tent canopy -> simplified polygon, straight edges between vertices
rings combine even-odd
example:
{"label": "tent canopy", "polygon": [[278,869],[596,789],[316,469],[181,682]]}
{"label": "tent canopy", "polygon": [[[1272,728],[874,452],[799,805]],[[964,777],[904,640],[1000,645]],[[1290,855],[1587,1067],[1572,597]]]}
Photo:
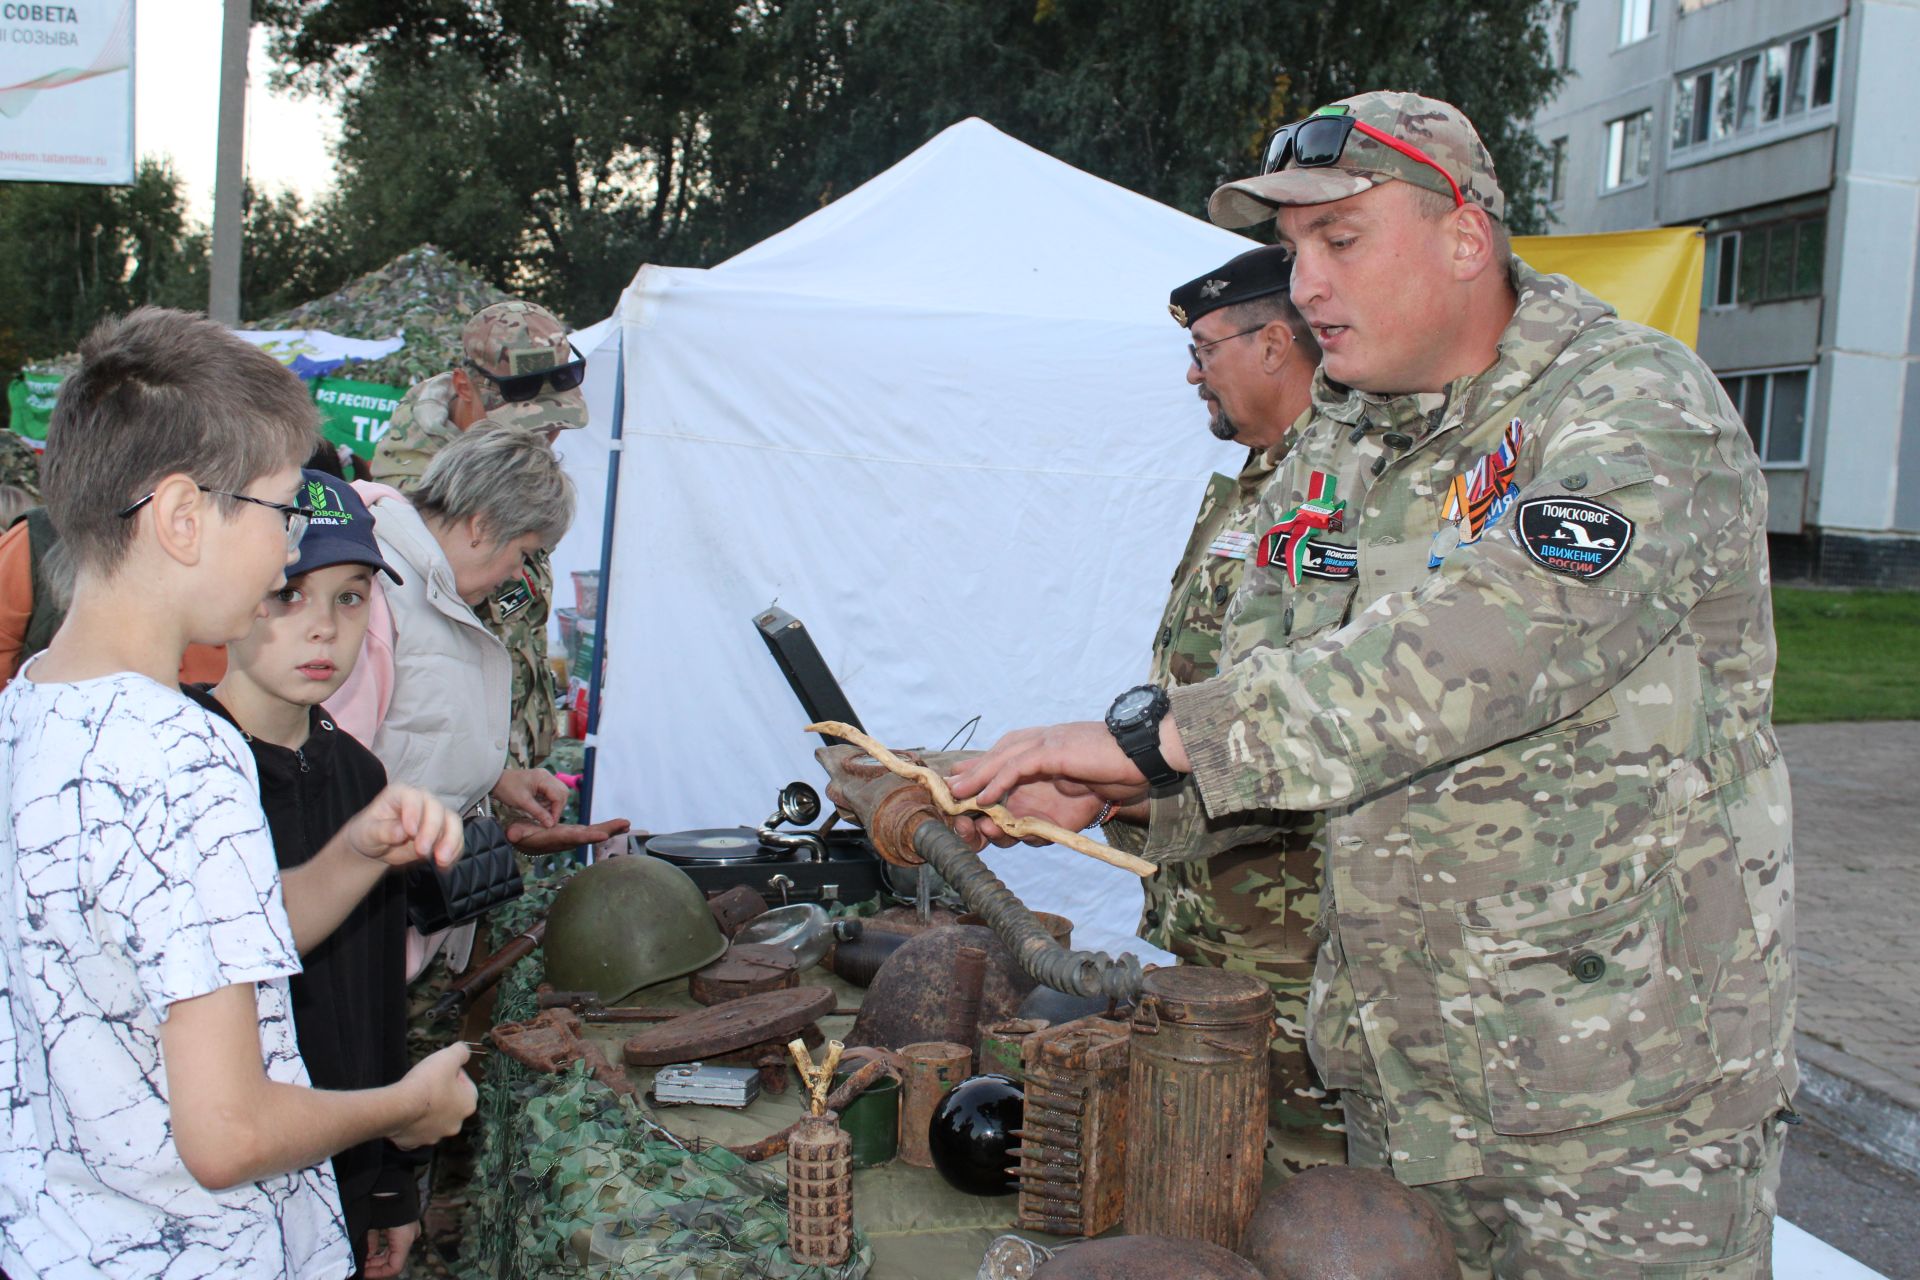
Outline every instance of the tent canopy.
{"label": "tent canopy", "polygon": [[[805,621],[868,730],[893,745],[939,747],[978,715],[977,746],[1017,726],[1099,716],[1116,693],[1144,678],[1153,631],[1209,470],[1236,471],[1245,452],[1213,439],[1185,374],[1185,334],[1166,313],[1169,289],[1251,247],[1248,241],[1058,162],[975,119],[953,126],[889,171],[778,235],[710,270],[643,267],[624,295],[614,329],[589,331],[603,357],[624,348],[624,413],[604,637],[611,658],[601,700],[593,810],[659,831],[758,823],[787,780],[822,781],[801,711],[751,622],[774,602]],[[1056,850],[1002,856],[1008,882],[1039,906],[1106,913],[1128,876]],[[560,442],[582,490],[582,516],[555,556],[562,571],[596,563],[607,434],[599,424]],[[587,391],[595,424],[613,421],[610,358],[591,362]],[[1125,926],[1081,941],[1121,943]]]}

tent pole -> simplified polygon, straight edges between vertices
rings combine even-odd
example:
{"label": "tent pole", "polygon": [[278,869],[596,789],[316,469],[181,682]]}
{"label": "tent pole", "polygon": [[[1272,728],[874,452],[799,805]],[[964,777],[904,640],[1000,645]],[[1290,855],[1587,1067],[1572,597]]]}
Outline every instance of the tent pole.
{"label": "tent pole", "polygon": [[605,649],[610,618],[608,608],[611,581],[610,566],[621,465],[625,391],[624,318],[616,328],[616,370],[602,539],[595,615],[596,619],[592,667],[589,674],[587,731],[579,809],[582,822],[592,822],[597,743]]}

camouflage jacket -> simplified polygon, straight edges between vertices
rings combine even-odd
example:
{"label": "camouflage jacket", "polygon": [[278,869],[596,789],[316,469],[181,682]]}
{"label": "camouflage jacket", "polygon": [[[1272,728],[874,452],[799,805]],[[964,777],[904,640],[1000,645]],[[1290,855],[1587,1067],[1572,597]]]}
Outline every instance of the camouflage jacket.
{"label": "camouflage jacket", "polygon": [[1252,450],[1237,478],[1216,474],[1210,477],[1190,538],[1172,580],[1172,589],[1154,644],[1151,681],[1164,687],[1197,682],[1215,675],[1222,627],[1227,605],[1240,584],[1255,541],[1253,525],[1258,498],[1277,465],[1267,451]]}
{"label": "camouflage jacket", "polygon": [[25,490],[37,505],[41,498],[41,470],[39,453],[26,440],[11,430],[0,430],[0,484],[10,484]]}
{"label": "camouflage jacket", "polygon": [[[1302,828],[1209,859],[1177,862],[1145,882],[1141,937],[1185,959],[1240,969],[1283,984],[1297,982],[1301,991],[1314,948],[1310,935],[1318,904],[1317,851],[1312,847],[1313,821]],[[1259,497],[1277,467],[1274,452],[1252,450],[1238,476],[1211,475],[1188,543],[1172,579],[1172,588],[1153,646],[1150,680],[1166,688],[1194,683],[1217,674],[1221,632],[1228,604],[1239,587],[1255,541],[1254,524]],[[1106,827],[1110,843],[1137,851],[1145,839],[1142,827],[1115,821]]]}
{"label": "camouflage jacket", "polygon": [[[556,732],[552,680],[547,658],[547,627],[553,586],[551,560],[544,550],[526,557],[522,579],[497,591],[475,610],[490,631],[504,643],[512,664],[512,704],[507,767],[524,768],[539,766],[549,755]],[[371,478],[409,493],[415,489],[437,451],[461,435],[449,416],[454,389],[451,372],[425,380],[411,388],[396,409],[372,459]]]}
{"label": "camouflage jacket", "polygon": [[[1749,437],[1710,370],[1679,342],[1631,323],[1563,278],[1540,276],[1514,260],[1519,305],[1492,367],[1437,394],[1376,398],[1317,379],[1313,419],[1268,486],[1259,517],[1263,541],[1227,616],[1221,677],[1171,693],[1208,824],[1259,823],[1268,810],[1323,809],[1328,816],[1322,946],[1313,982],[1310,1037],[1326,1086],[1362,1093],[1382,1115],[1396,1175],[1414,1184],[1499,1171],[1576,1170],[1759,1122],[1793,1090],[1790,800],[1770,721],[1774,650],[1764,533],[1766,492]],[[1211,838],[1188,805],[1157,810],[1148,856],[1191,856]]]}

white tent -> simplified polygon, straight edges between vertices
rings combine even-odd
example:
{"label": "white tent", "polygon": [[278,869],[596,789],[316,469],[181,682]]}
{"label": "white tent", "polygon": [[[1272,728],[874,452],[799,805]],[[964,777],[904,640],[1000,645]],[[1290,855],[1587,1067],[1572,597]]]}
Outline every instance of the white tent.
{"label": "white tent", "polygon": [[[1168,290],[1249,247],[1247,240],[1090,176],[970,119],[946,131],[887,172],[778,235],[710,270],[643,267],[609,323],[584,333],[594,426],[560,443],[581,488],[581,516],[555,558],[561,572],[597,564],[617,340],[624,341],[624,407],[605,637],[611,659],[601,701],[593,809],[660,831],[759,822],[787,780],[822,781],[802,712],[750,621],[774,601],[806,623],[868,730],[893,745],[939,747],[976,714],[978,746],[1017,726],[1099,716],[1115,693],[1144,678],[1152,633],[1208,471],[1236,469],[1242,454],[1207,434],[1203,409],[1184,380],[1186,335],[1167,315]],[[1031,901],[1094,925],[1075,940],[1097,946],[1125,942],[1139,898],[1128,877],[1059,850],[996,855],[1004,876]]]}

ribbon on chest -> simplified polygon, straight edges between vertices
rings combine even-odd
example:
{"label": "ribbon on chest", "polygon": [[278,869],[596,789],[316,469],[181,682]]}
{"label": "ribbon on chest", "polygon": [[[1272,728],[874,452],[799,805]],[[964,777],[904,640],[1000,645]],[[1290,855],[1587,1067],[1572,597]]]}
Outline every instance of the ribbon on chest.
{"label": "ribbon on chest", "polygon": [[[1291,584],[1298,587],[1303,572],[1315,577],[1351,578],[1358,564],[1349,549],[1329,547],[1313,542],[1314,533],[1339,531],[1344,527],[1347,502],[1336,497],[1338,478],[1317,470],[1310,474],[1305,501],[1287,511],[1262,535],[1255,563],[1263,568],[1277,562],[1284,566]],[[1344,553],[1338,555],[1318,554],[1314,551]]]}

